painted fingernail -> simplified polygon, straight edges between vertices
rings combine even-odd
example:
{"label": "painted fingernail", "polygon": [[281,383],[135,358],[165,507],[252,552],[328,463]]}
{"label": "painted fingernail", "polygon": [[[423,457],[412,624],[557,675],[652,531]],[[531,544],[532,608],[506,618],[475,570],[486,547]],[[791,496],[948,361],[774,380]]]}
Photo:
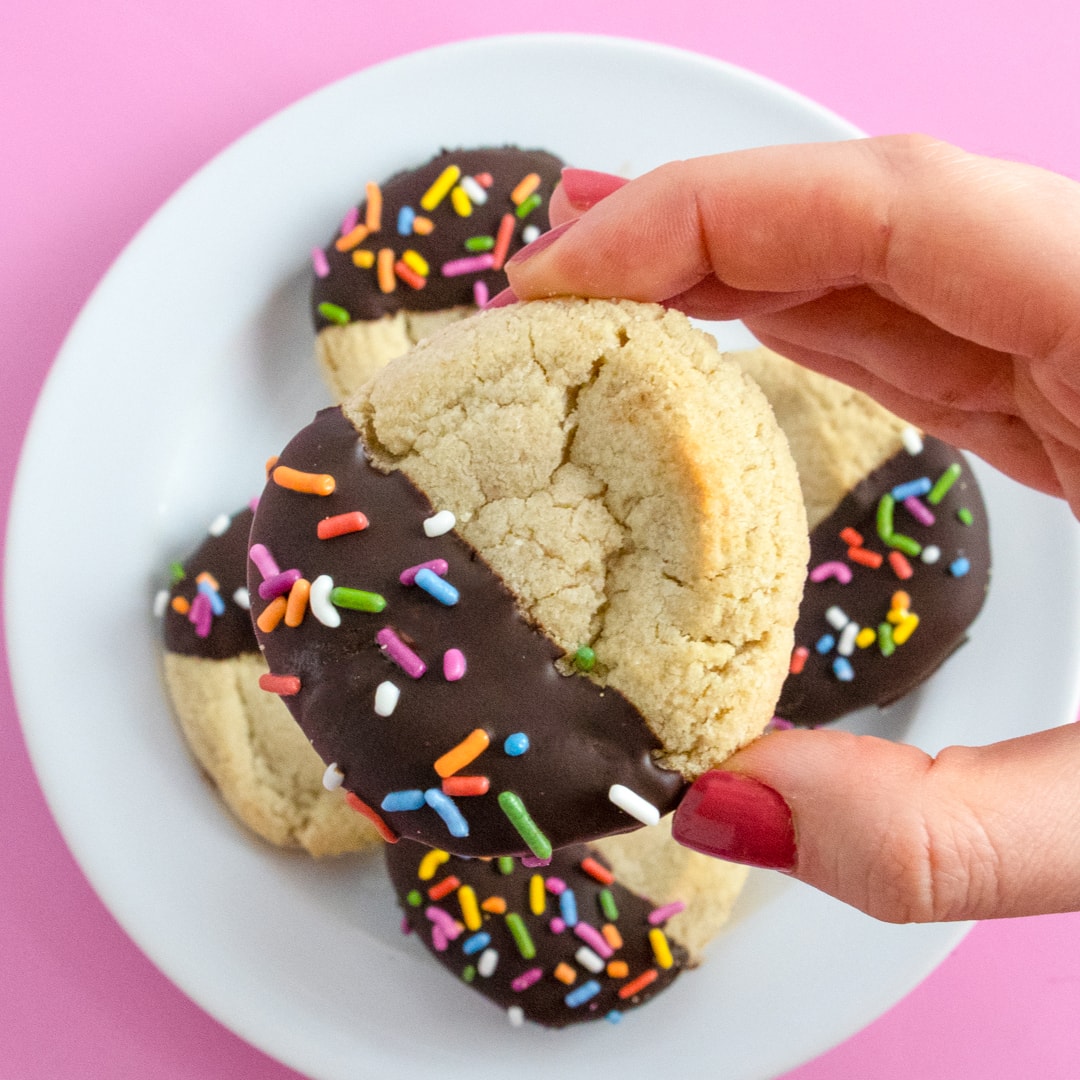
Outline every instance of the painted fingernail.
{"label": "painted fingernail", "polygon": [[577,210],[587,210],[627,183],[628,179],[597,171],[567,167],[562,170],[561,177],[562,188],[567,201]]}
{"label": "painted fingernail", "polygon": [[488,310],[508,306],[518,302],[518,298],[511,287],[507,287],[491,298],[485,303],[483,309]]}
{"label": "painted fingernail", "polygon": [[673,822],[673,836],[680,844],[715,857],[752,866],[791,872],[795,867],[796,849],[791,809],[775,790],[745,775],[726,771],[712,771],[701,776],[694,782],[676,811]]}
{"label": "painted fingernail", "polygon": [[508,260],[506,265],[519,266],[535,255],[547,248],[567,231],[576,222],[572,220],[555,227],[544,233],[520,249]]}

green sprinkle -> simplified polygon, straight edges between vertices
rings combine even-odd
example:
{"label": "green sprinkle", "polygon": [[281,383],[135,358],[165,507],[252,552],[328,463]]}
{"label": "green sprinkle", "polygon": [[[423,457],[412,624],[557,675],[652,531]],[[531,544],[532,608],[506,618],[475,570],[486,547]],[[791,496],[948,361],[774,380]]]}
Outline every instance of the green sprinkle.
{"label": "green sprinkle", "polygon": [[485,252],[493,250],[495,245],[495,237],[490,235],[478,235],[467,238],[464,243],[466,250],[473,252]]}
{"label": "green sprinkle", "polygon": [[171,582],[173,586],[185,580],[186,575],[183,566],[180,562],[172,562],[169,569]]}
{"label": "green sprinkle", "polygon": [[894,518],[895,500],[890,493],[886,493],[881,498],[877,506],[876,524],[878,535],[886,543],[890,542],[894,529]]}
{"label": "green sprinkle", "polygon": [[884,622],[879,625],[878,632],[878,642],[880,650],[882,656],[887,658],[894,653],[896,647],[893,638],[893,629],[891,623]]}
{"label": "green sprinkle", "polygon": [[413,907],[419,907],[423,902],[423,897],[419,890],[414,889],[409,891],[406,898],[408,904]]}
{"label": "green sprinkle", "polygon": [[590,671],[594,668],[596,660],[596,655],[594,650],[590,646],[582,645],[576,650],[573,661],[575,666],[581,671],[586,672]]}
{"label": "green sprinkle", "polygon": [[542,201],[541,197],[537,194],[533,193],[517,207],[516,214],[517,218],[522,219],[526,218],[532,211],[540,206]]}
{"label": "green sprinkle", "polygon": [[619,916],[619,911],[613,895],[610,889],[604,888],[599,892],[598,897],[600,907],[606,919],[610,922],[614,922],[618,920]]}
{"label": "green sprinkle", "polygon": [[964,526],[970,526],[973,522],[973,515],[969,508],[965,507],[961,507],[957,512],[957,518]]}
{"label": "green sprinkle", "polygon": [[931,505],[937,506],[961,475],[962,469],[958,463],[952,463],[938,479],[927,496],[927,502]]}
{"label": "green sprinkle", "polygon": [[916,557],[922,552],[922,545],[910,537],[898,533],[894,533],[885,540],[889,545],[910,557]]}
{"label": "green sprinkle", "polygon": [[553,850],[550,842],[535,824],[518,795],[510,791],[504,791],[497,796],[500,807],[536,857],[540,859],[550,859]]}
{"label": "green sprinkle", "polygon": [[461,976],[464,982],[469,983],[473,982],[477,973],[475,966],[470,964],[463,971]]}
{"label": "green sprinkle", "polygon": [[508,856],[502,856],[498,858],[498,870],[504,875],[509,875],[513,873],[515,866],[515,862],[513,858]]}
{"label": "green sprinkle", "polygon": [[371,592],[343,587],[334,587],[330,594],[330,600],[333,605],[354,610],[376,613],[383,611],[387,605],[385,598],[379,594]]}
{"label": "green sprinkle", "polygon": [[317,310],[327,321],[340,325],[348,324],[351,320],[349,313],[343,308],[338,305],[328,302],[321,302],[318,306]]}
{"label": "green sprinkle", "polygon": [[524,959],[533,959],[536,954],[536,948],[527,927],[519,914],[511,912],[505,916],[505,922],[518,948],[519,952]]}

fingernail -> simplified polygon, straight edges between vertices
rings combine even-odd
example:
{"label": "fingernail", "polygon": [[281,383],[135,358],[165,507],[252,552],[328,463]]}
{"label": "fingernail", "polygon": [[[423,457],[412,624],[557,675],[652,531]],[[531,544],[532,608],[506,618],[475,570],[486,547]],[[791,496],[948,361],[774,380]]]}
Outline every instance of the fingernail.
{"label": "fingernail", "polygon": [[795,867],[796,850],[791,809],[775,790],[745,775],[726,771],[712,771],[701,776],[692,785],[675,813],[673,824],[673,836],[681,844],[714,857],[752,866],[791,872]]}
{"label": "fingernail", "polygon": [[518,298],[511,287],[507,287],[490,299],[484,306],[484,310],[489,310],[504,307],[518,302]]}
{"label": "fingernail", "polygon": [[560,237],[576,222],[568,221],[547,231],[520,249],[508,260],[506,265],[518,266],[549,246]]}
{"label": "fingernail", "polygon": [[627,179],[598,171],[568,167],[562,170],[561,181],[564,194],[571,205],[577,210],[587,210],[627,183]]}

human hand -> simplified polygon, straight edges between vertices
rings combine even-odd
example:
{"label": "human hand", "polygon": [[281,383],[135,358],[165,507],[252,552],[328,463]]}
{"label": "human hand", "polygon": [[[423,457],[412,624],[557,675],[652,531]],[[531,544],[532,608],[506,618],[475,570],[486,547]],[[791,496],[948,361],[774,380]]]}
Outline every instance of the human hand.
{"label": "human hand", "polygon": [[[1080,514],[1080,185],[1034,168],[981,158],[931,140],[906,137],[745,151],[667,165],[630,183],[602,174],[569,169],[551,207],[553,230],[525,249],[507,267],[513,293],[523,299],[562,294],[613,296],[661,302],[702,318],[741,318],[766,345],[816,370],[849,383],[920,427],[972,451],[1026,484],[1063,497]],[[710,854],[783,870],[884,920],[913,921],[983,918],[1080,909],[1080,802],[1074,792],[1080,761],[1080,726],[1073,725],[982,748],[950,747],[933,759],[915,748],[835,731],[786,731],[759,740],[695,783],[676,815],[675,837]]]}

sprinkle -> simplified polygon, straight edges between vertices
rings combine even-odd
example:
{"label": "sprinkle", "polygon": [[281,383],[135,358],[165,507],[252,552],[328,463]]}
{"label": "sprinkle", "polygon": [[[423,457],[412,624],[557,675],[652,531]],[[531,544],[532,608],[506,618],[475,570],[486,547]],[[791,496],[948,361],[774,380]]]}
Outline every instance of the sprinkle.
{"label": "sprinkle", "polygon": [[270,600],[287,593],[302,576],[301,571],[297,569],[291,569],[266,577],[258,587],[259,597],[265,600]]}
{"label": "sprinkle", "polygon": [[284,617],[287,607],[287,602],[284,596],[278,596],[270,602],[256,620],[257,627],[264,633],[270,633],[278,626]]}
{"label": "sprinkle", "polygon": [[582,860],[580,864],[580,868],[591,877],[605,885],[609,885],[614,882],[615,878],[614,874],[595,859],[590,856]]}
{"label": "sprinkle", "polygon": [[901,434],[901,440],[905,448],[910,455],[915,456],[921,453],[924,447],[923,441],[920,432],[914,427],[909,426],[904,428]]}
{"label": "sprinkle", "polygon": [[895,644],[893,638],[893,632],[892,625],[887,621],[880,624],[878,628],[878,642],[881,655],[886,658],[890,657],[895,651]]}
{"label": "sprinkle", "polygon": [[351,206],[342,221],[340,228],[340,234],[345,235],[355,227],[359,220],[359,206]]}
{"label": "sprinkle", "polygon": [[876,631],[870,627],[864,627],[856,637],[855,641],[858,648],[864,649],[875,643],[877,636]]}
{"label": "sprinkle", "polygon": [[218,591],[216,583],[212,584],[205,581],[199,581],[197,588],[199,593],[205,596],[211,607],[212,614],[219,617],[225,613],[225,604]]}
{"label": "sprinkle", "polygon": [[601,933],[605,940],[612,950],[616,951],[624,946],[622,936],[614,923],[608,922],[601,927]]}
{"label": "sprinkle", "polygon": [[629,973],[629,967],[625,960],[610,960],[607,965],[606,971],[609,977],[617,979],[624,979]]}
{"label": "sprinkle", "polygon": [[530,746],[530,742],[527,734],[523,732],[516,732],[507,737],[503,745],[503,749],[507,756],[515,757],[520,756],[527,752]]}
{"label": "sprinkle", "polygon": [[794,649],[789,665],[789,674],[799,675],[804,669],[806,661],[809,656],[809,650],[804,646],[799,646]]}
{"label": "sprinkle", "polygon": [[459,592],[454,586],[431,570],[423,567],[416,573],[414,583],[444,606],[453,606],[457,604],[460,598]]}
{"label": "sprinkle", "polygon": [[494,260],[492,268],[497,271],[502,269],[508,253],[515,226],[515,218],[513,214],[507,213],[502,217],[496,236],[496,242],[493,254]]}
{"label": "sprinkle", "polygon": [[458,890],[458,899],[464,921],[467,929],[475,931],[480,929],[482,925],[482,917],[475,891],[471,885],[462,885]]}
{"label": "sprinkle", "polygon": [[451,835],[455,837],[465,837],[469,835],[469,828],[468,824],[452,799],[438,788],[430,788],[425,791],[424,796],[426,802],[442,819]]}
{"label": "sprinkle", "polygon": [[955,577],[961,577],[966,575],[970,570],[970,561],[965,557],[961,556],[956,559],[950,564],[949,569],[950,573]]}
{"label": "sprinkle", "polygon": [[357,248],[352,253],[352,260],[355,266],[361,269],[369,270],[375,265],[376,257],[373,251],[363,248]]}
{"label": "sprinkle", "polygon": [[498,869],[504,876],[512,874],[515,868],[515,862],[513,858],[508,856],[500,856],[497,860]]}
{"label": "sprinkle", "polygon": [[445,952],[449,946],[449,940],[445,932],[440,925],[432,926],[432,944],[434,949],[438,952]]}
{"label": "sprinkle", "polygon": [[347,252],[355,248],[367,238],[371,230],[365,224],[358,224],[348,232],[340,236],[335,242],[335,248],[341,253]]}
{"label": "sprinkle", "polygon": [[467,672],[467,664],[464,655],[459,649],[451,648],[444,653],[443,660],[443,668],[444,678],[448,681],[454,682],[462,679]]}
{"label": "sprinkle", "polygon": [[952,463],[944,472],[934,484],[927,497],[927,501],[934,506],[938,505],[959,478],[962,472],[961,466],[957,463]]}
{"label": "sprinkle", "polygon": [[579,965],[594,974],[602,972],[605,967],[605,961],[591,949],[587,945],[582,945],[575,953],[575,959]]}
{"label": "sprinkle", "polygon": [[884,558],[881,554],[868,549],[857,547],[853,547],[848,549],[848,558],[853,562],[875,569],[879,568],[882,564]]}
{"label": "sprinkle", "polygon": [[546,895],[543,876],[535,872],[530,878],[529,885],[529,902],[532,915],[541,916],[546,912]]}
{"label": "sprinkle", "polygon": [[538,194],[533,194],[519,205],[514,213],[518,219],[524,219],[542,204],[542,198]]}
{"label": "sprinkle", "polygon": [[433,878],[439,866],[449,861],[449,853],[441,849],[434,848],[427,851],[421,860],[418,870],[418,879],[427,881]]}
{"label": "sprinkle", "polygon": [[551,856],[543,857],[538,857],[534,855],[522,855],[520,860],[523,867],[530,869],[549,866],[552,860]]}
{"label": "sprinkle", "polygon": [[207,638],[212,630],[213,611],[209,597],[204,593],[200,591],[191,603],[188,613],[188,620],[194,624],[196,635],[201,638]]}
{"label": "sprinkle", "polygon": [[370,232],[378,232],[381,228],[381,218],[383,203],[382,193],[378,184],[370,180],[366,185],[366,204],[365,223]]}
{"label": "sprinkle", "polygon": [[320,540],[326,540],[361,531],[367,528],[369,524],[367,517],[359,510],[323,518],[317,525],[317,535]]}
{"label": "sprinkle", "polygon": [[225,514],[221,514],[214,518],[208,527],[208,532],[211,536],[218,537],[222,536],[228,529],[231,523],[231,519],[229,515]]}
{"label": "sprinkle", "polygon": [[840,539],[852,547],[860,547],[864,544],[864,539],[860,532],[849,526],[843,529],[839,534]]}
{"label": "sprinkle", "polygon": [[251,546],[249,550],[249,557],[255,565],[264,579],[280,574],[280,569],[268,550],[263,544],[258,543]]}
{"label": "sprinkle", "polygon": [[451,164],[444,169],[420,199],[420,207],[428,212],[433,211],[442,201],[461,177],[461,170],[459,166]]}
{"label": "sprinkle", "polygon": [[443,559],[434,559],[407,568],[399,574],[399,580],[402,585],[412,586],[415,582],[416,575],[420,570],[427,569],[440,576],[445,575],[449,569],[447,561]]}
{"label": "sprinkle", "polygon": [[381,816],[352,792],[346,792],[346,800],[349,806],[370,820],[386,843],[397,843],[400,838],[390,827]]}
{"label": "sprinkle", "polygon": [[855,675],[854,670],[849,660],[843,656],[838,656],[834,659],[832,667],[835,677],[842,682],[849,682],[853,680]]}
{"label": "sprinkle", "polygon": [[372,613],[378,613],[386,609],[387,603],[382,595],[372,592],[344,587],[334,587],[329,595],[330,602],[336,607]]}
{"label": "sprinkle", "polygon": [[936,520],[935,516],[922,502],[918,497],[911,496],[903,500],[904,507],[919,524],[929,527],[934,525]]}
{"label": "sprinkle", "polygon": [[489,933],[481,931],[473,934],[462,943],[462,950],[467,955],[473,955],[485,949],[491,942],[491,937]]}
{"label": "sprinkle", "polygon": [[425,287],[427,283],[427,278],[418,273],[403,260],[398,260],[393,264],[393,269],[397,276],[399,278],[415,290],[419,290]]}
{"label": "sprinkle", "polygon": [[850,621],[848,616],[842,609],[835,605],[832,605],[825,611],[824,616],[829,625],[839,631],[846,627]]}
{"label": "sprinkle", "polygon": [[645,825],[654,825],[658,823],[661,815],[657,807],[652,804],[626,786],[619,784],[614,784],[609,789],[608,796],[610,801],[619,808]]}
{"label": "sprinkle", "polygon": [[450,194],[452,207],[459,217],[465,218],[471,216],[472,212],[472,203],[467,191],[459,184],[452,189]]}
{"label": "sprinkle", "polygon": [[471,983],[474,981],[476,973],[476,967],[470,964],[463,969],[461,976],[462,980],[467,983]]}
{"label": "sprinkle", "polygon": [[657,979],[659,974],[656,969],[650,968],[630,982],[622,986],[618,991],[618,995],[621,999],[625,1000],[635,995],[649,986]]}
{"label": "sprinkle", "polygon": [[512,1005],[507,1008],[507,1018],[512,1027],[521,1027],[524,1022],[524,1011],[519,1005]]}
{"label": "sprinkle", "polygon": [[795,726],[793,723],[779,716],[774,715],[770,720],[766,727],[766,732],[771,731],[792,730]]}
{"label": "sprinkle", "polygon": [[878,535],[884,542],[889,543],[894,531],[894,516],[895,500],[891,494],[885,493],[879,500],[876,516],[876,526]]}
{"label": "sprinkle", "polygon": [[575,935],[596,952],[604,959],[609,959],[613,952],[599,931],[586,922],[578,921],[573,928]]}
{"label": "sprinkle", "polygon": [[443,535],[453,529],[456,524],[455,514],[448,510],[442,510],[423,520],[423,527],[425,535],[431,538]]}
{"label": "sprinkle", "polygon": [[662,929],[655,927],[649,931],[648,937],[657,963],[662,969],[667,969],[673,966],[674,960],[667,938]]}
{"label": "sprinkle", "polygon": [[[512,912],[505,915],[505,922],[518,948],[519,952],[524,959],[532,959],[536,954],[536,949],[528,929],[521,916]],[[529,985],[536,981],[536,978],[530,980]],[[533,969],[541,972],[540,969]],[[519,989],[515,984],[514,988]]]}
{"label": "sprinkle", "polygon": [[310,582],[300,577],[294,584],[288,595],[284,619],[286,626],[294,628],[301,625],[306,614],[310,592]]}
{"label": "sprinkle", "polygon": [[571,966],[564,961],[560,961],[552,973],[555,978],[566,985],[571,985],[577,980],[577,973]]}
{"label": "sprinkle", "polygon": [[929,477],[924,477],[895,486],[891,493],[894,500],[900,503],[911,497],[920,497],[930,492],[932,485]]}
{"label": "sprinkle", "polygon": [[815,643],[815,651],[820,655],[824,655],[831,651],[836,642],[834,635],[826,633]]}
{"label": "sprinkle", "polygon": [[859,625],[852,621],[845,626],[838,640],[837,651],[840,656],[845,656],[849,657],[853,654],[855,647],[855,642],[860,629]]}
{"label": "sprinkle", "polygon": [[599,905],[604,916],[611,922],[617,921],[619,917],[619,911],[612,892],[607,887],[599,891],[598,898]]}
{"label": "sprinkle", "polygon": [[485,188],[489,188],[494,184],[494,179],[491,173],[485,171],[480,173],[476,174],[474,178],[478,184]]}
{"label": "sprinkle", "polygon": [[595,651],[590,647],[586,645],[582,645],[575,651],[573,662],[575,667],[579,670],[585,672],[591,671],[595,667],[596,657]]}
{"label": "sprinkle", "polygon": [[464,245],[466,250],[474,253],[491,251],[495,245],[495,237],[491,235],[476,235],[466,239]]}
{"label": "sprinkle", "polygon": [[376,267],[377,281],[381,292],[385,294],[392,293],[396,287],[396,279],[394,271],[395,260],[393,250],[389,248],[380,248],[376,258]]}
{"label": "sprinkle", "polygon": [[479,206],[484,205],[488,199],[488,195],[484,187],[472,176],[465,175],[460,178],[460,186],[466,193],[473,204]]}
{"label": "sprinkle", "polygon": [[313,269],[317,277],[324,278],[330,274],[330,267],[325,252],[320,247],[314,247],[311,253]]}
{"label": "sprinkle", "polygon": [[674,901],[665,905],[656,908],[651,911],[647,917],[647,921],[653,926],[659,925],[685,910],[685,904],[680,901]]}
{"label": "sprinkle", "polygon": [[[451,874],[428,889],[428,896],[433,900],[442,900],[460,887],[461,883],[459,878],[455,875]],[[454,920],[447,913],[437,908],[439,921],[449,921],[453,926]],[[429,917],[435,918],[429,909]]]}
{"label": "sprinkle", "polygon": [[481,910],[494,914],[504,914],[507,909],[507,903],[503,897],[495,895],[487,898],[481,903]]}
{"label": "sprinkle", "polygon": [[434,768],[438,775],[444,779],[451,776],[470,764],[484,752],[490,744],[490,735],[484,729],[475,729],[464,739],[437,759],[434,764]]}
{"label": "sprinkle", "polygon": [[907,613],[893,632],[893,641],[897,646],[902,645],[908,640],[919,624],[919,616],[913,613]]}
{"label": "sprinkle", "polygon": [[258,684],[262,690],[282,696],[292,696],[300,692],[301,686],[300,678],[293,675],[277,675],[265,673],[259,677]]}
{"label": "sprinkle", "polygon": [[425,805],[424,792],[418,789],[405,789],[388,793],[380,803],[380,809],[387,812],[399,812],[414,811],[420,809]]}
{"label": "sprinkle", "polygon": [[935,545],[930,545],[924,548],[920,556],[923,563],[929,565],[933,565],[940,559],[941,553],[940,548]]}
{"label": "sprinkle", "polygon": [[401,261],[417,274],[423,277],[427,277],[430,273],[430,267],[426,259],[418,252],[412,249],[406,249],[401,256]]}
{"label": "sprinkle", "polygon": [[962,507],[957,510],[957,518],[964,526],[970,526],[973,522],[973,515],[970,509],[966,507]]}
{"label": "sprinkle", "polygon": [[522,239],[524,244],[527,245],[531,243],[540,236],[541,232],[540,228],[534,224],[529,224],[522,230]]}
{"label": "sprinkle", "polygon": [[250,610],[250,596],[247,588],[241,586],[236,589],[232,596],[233,601],[237,606],[246,611]]}
{"label": "sprinkle", "polygon": [[919,555],[923,547],[915,540],[902,534],[894,533],[888,538],[887,543],[892,547],[911,557],[915,557]]}
{"label": "sprinkle", "polygon": [[575,927],[579,920],[575,891],[567,888],[559,894],[559,902],[560,916],[565,927]]}
{"label": "sprinkle", "polygon": [[479,308],[485,308],[490,298],[490,294],[487,284],[481,279],[476,279],[473,284],[473,298],[475,306]]}
{"label": "sprinkle", "polygon": [[562,879],[554,876],[550,876],[545,879],[546,890],[554,895],[562,895],[567,889],[566,882]]}
{"label": "sprinkle", "polygon": [[336,790],[341,787],[344,780],[344,774],[336,763],[331,763],[326,769],[323,775],[322,782],[324,788],[329,791]]}
{"label": "sprinkle", "polygon": [[512,191],[510,195],[511,200],[515,206],[519,206],[537,190],[541,182],[541,178],[538,173],[533,172],[522,178]]}
{"label": "sprinkle", "polygon": [[424,236],[430,235],[434,229],[434,224],[429,218],[418,215],[413,218],[413,230],[416,234]]}
{"label": "sprinkle", "polygon": [[[406,896],[406,900],[409,905],[413,907],[419,907],[423,901],[422,894],[416,889],[411,889]],[[407,929],[405,932],[409,932]]]}
{"label": "sprinkle", "polygon": [[340,627],[341,615],[331,602],[330,597],[334,589],[333,579],[328,575],[320,575],[311,584],[308,600],[312,613],[320,623],[330,628]]}
{"label": "sprinkle", "polygon": [[335,489],[335,481],[333,476],[326,474],[316,474],[293,469],[287,466],[279,465],[273,469],[272,477],[275,483],[282,487],[295,492],[323,496],[331,495]]}
{"label": "sprinkle", "polygon": [[383,681],[377,685],[374,697],[374,712],[381,717],[388,717],[392,715],[400,697],[400,689],[390,681]]}
{"label": "sprinkle", "polygon": [[445,778],[442,782],[441,789],[446,795],[453,797],[471,797],[485,795],[490,790],[490,779],[486,776],[454,776]]}
{"label": "sprinkle", "polygon": [[498,964],[499,954],[495,949],[486,948],[477,961],[477,972],[482,978],[487,978],[494,974]]}
{"label": "sprinkle", "polygon": [[[154,598],[152,611],[155,617],[160,618],[164,616],[169,607],[169,590],[164,588],[157,591]],[[181,596],[176,599],[186,602]]]}
{"label": "sprinkle", "polygon": [[814,583],[819,583],[833,577],[842,584],[848,584],[852,579],[852,570],[845,564],[838,561],[828,561],[820,564],[812,569],[809,574],[809,580]]}
{"label": "sprinkle", "polygon": [[415,216],[415,211],[411,206],[405,205],[399,209],[396,226],[398,234],[401,236],[406,237],[412,234]]}
{"label": "sprinkle", "polygon": [[566,995],[565,1000],[566,1005],[571,1008],[575,1008],[587,1002],[598,995],[601,991],[601,985],[595,980],[590,980]]}
{"label": "sprinkle", "polygon": [[398,665],[409,676],[414,679],[419,679],[426,672],[427,668],[423,660],[404,643],[391,627],[384,627],[376,635],[376,641],[392,661]]}
{"label": "sprinkle", "polygon": [[550,858],[552,851],[551,843],[535,824],[520,797],[515,792],[505,791],[497,796],[500,807],[536,857],[543,859]]}
{"label": "sprinkle", "polygon": [[452,277],[461,276],[472,273],[479,273],[493,268],[494,256],[488,253],[450,260],[442,264],[441,272],[444,277]]}
{"label": "sprinkle", "polygon": [[888,560],[895,574],[901,580],[907,580],[911,578],[914,572],[911,567],[906,557],[898,550],[894,550],[889,553]]}
{"label": "sprinkle", "polygon": [[557,935],[563,933],[566,929],[566,923],[559,915],[550,920],[549,925],[550,932]]}

